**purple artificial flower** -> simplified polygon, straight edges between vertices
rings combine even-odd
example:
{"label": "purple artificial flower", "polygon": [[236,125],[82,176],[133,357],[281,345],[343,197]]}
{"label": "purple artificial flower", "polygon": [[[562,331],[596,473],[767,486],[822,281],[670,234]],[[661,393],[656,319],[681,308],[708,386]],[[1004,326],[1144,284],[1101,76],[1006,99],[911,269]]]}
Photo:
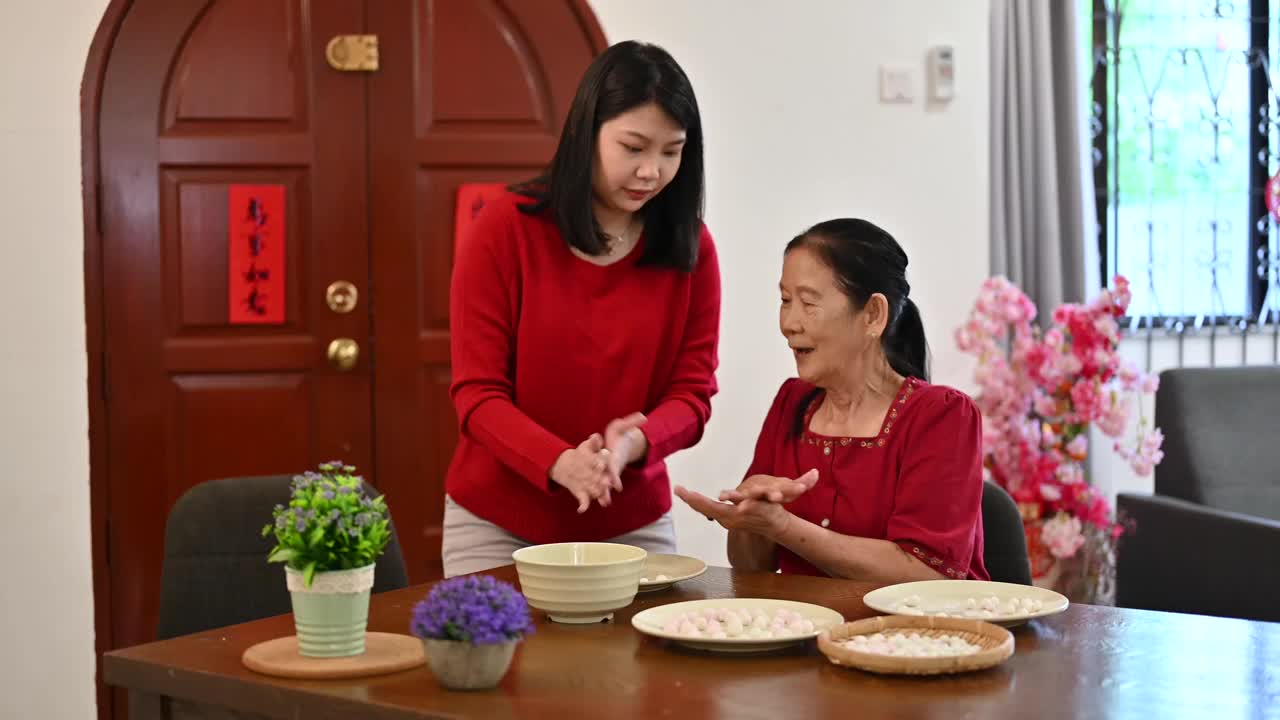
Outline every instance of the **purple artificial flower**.
{"label": "purple artificial flower", "polygon": [[478,645],[500,643],[516,639],[535,630],[526,600],[513,586],[487,575],[458,577],[443,581],[434,586],[428,596],[414,607],[411,622],[411,631],[415,636],[465,642]]}

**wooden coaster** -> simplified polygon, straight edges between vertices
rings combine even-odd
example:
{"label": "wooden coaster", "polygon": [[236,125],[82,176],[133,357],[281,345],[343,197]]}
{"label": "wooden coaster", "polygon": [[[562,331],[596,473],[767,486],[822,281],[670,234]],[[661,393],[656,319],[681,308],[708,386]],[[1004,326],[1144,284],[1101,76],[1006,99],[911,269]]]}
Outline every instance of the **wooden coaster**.
{"label": "wooden coaster", "polygon": [[292,635],[260,643],[249,648],[242,655],[242,663],[253,671],[274,676],[303,679],[332,679],[360,677],[398,672],[425,664],[425,657],[421,639],[408,635],[368,631],[366,635],[366,651],[363,655],[335,658],[316,658],[299,655],[297,637]]}

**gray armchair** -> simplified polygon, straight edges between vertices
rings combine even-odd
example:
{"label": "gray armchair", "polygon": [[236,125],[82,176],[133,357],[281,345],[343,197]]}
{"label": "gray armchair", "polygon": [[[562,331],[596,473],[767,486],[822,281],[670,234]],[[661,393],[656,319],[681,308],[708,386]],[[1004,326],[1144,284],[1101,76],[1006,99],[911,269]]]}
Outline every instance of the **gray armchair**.
{"label": "gray armchair", "polygon": [[1163,462],[1155,470],[1155,496],[1121,493],[1116,501],[1120,514],[1134,521],[1134,531],[1120,539],[1117,560],[1117,602],[1118,606],[1274,621],[1280,619],[1280,367],[1181,369],[1162,372],[1154,419],[1165,435]]}

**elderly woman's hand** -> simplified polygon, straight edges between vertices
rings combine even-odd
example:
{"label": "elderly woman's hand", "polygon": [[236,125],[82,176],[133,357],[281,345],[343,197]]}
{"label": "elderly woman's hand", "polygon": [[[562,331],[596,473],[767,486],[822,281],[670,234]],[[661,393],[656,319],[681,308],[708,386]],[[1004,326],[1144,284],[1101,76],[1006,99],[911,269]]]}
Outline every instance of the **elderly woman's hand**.
{"label": "elderly woman's hand", "polygon": [[696,492],[677,486],[674,491],[677,496],[697,512],[712,520],[719,522],[725,529],[747,531],[771,538],[784,531],[793,515],[780,504],[765,500],[745,499],[737,503],[719,502]]}
{"label": "elderly woman's hand", "polygon": [[818,470],[815,468],[794,479],[765,475],[754,475],[747,478],[735,489],[721,492],[718,499],[725,502],[739,503],[749,499],[785,504],[793,501],[816,484],[819,476]]}

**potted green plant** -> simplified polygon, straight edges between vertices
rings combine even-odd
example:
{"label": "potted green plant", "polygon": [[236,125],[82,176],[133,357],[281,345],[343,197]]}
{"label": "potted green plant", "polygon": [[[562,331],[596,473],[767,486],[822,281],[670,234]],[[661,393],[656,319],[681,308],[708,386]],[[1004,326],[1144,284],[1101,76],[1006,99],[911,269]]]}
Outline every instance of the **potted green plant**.
{"label": "potted green plant", "polygon": [[312,657],[344,657],[364,653],[370,591],[373,584],[376,561],[390,540],[389,520],[384,497],[370,498],[363,490],[363,477],[354,474],[356,468],[338,461],[319,464],[319,472],[309,471],[293,478],[290,504],[275,506],[272,523],[264,526],[263,537],[274,534],[276,543],[267,561],[285,563],[286,583],[290,592],[300,655]]}
{"label": "potted green plant", "polygon": [[489,576],[463,576],[442,581],[434,586],[426,598],[414,607],[411,622],[411,633],[422,639],[429,667],[443,686],[452,689],[475,690],[495,687],[507,673],[517,644],[534,629],[528,605],[523,595],[511,585]]}

